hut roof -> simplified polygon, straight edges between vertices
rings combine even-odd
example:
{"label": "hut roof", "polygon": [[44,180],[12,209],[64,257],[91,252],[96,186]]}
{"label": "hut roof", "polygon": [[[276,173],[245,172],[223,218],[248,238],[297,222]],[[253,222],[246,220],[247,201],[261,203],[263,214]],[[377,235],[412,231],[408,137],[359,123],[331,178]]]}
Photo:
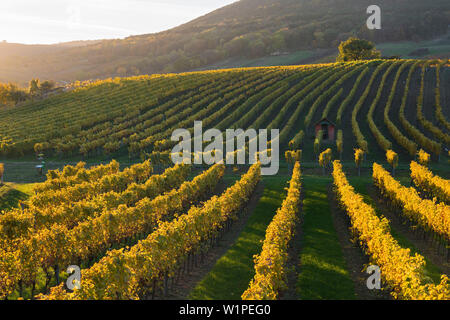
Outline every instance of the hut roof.
{"label": "hut roof", "polygon": [[316,122],[314,126],[321,124],[325,122],[334,126],[335,128],[336,126],[336,124],[326,118],[321,119],[320,121]]}

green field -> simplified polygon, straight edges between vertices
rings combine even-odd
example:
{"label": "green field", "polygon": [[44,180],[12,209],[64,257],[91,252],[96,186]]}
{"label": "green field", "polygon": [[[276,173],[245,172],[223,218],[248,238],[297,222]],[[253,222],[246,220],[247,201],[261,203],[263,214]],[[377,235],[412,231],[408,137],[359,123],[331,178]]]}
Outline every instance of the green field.
{"label": "green field", "polygon": [[433,40],[417,42],[407,42],[385,43],[377,45],[377,48],[381,51],[383,55],[388,56],[398,55],[404,58],[421,58],[419,55],[410,54],[419,49],[428,49],[428,53],[423,56],[448,56],[450,51],[450,36],[448,33],[447,35]]}

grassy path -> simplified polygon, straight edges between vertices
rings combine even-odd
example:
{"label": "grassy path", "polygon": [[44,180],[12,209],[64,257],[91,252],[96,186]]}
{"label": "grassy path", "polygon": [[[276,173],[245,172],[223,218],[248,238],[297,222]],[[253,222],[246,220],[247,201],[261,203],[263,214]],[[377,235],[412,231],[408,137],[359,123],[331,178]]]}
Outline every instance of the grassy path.
{"label": "grassy path", "polygon": [[217,261],[212,269],[195,287],[188,296],[189,299],[198,300],[208,300],[212,299],[217,300],[240,300],[242,294],[247,288],[251,279],[254,275],[254,267],[253,256],[261,251],[262,243],[264,239],[266,229],[286,195],[285,188],[289,177],[264,177],[265,188],[262,196],[254,211],[250,217],[244,229],[230,249],[221,257]]}
{"label": "grassy path", "polygon": [[297,288],[298,297],[305,300],[318,299],[356,299],[354,285],[348,271],[341,247],[339,243],[337,234],[334,228],[328,198],[328,187],[331,182],[331,177],[309,176],[304,176],[304,191],[303,210],[304,222],[302,226],[303,235],[302,246],[300,256],[300,274],[298,275]]}
{"label": "grassy path", "polygon": [[36,185],[32,183],[28,184],[18,184],[8,182],[0,186],[0,210],[7,210],[18,206],[19,201],[27,200],[32,193],[32,189]]}

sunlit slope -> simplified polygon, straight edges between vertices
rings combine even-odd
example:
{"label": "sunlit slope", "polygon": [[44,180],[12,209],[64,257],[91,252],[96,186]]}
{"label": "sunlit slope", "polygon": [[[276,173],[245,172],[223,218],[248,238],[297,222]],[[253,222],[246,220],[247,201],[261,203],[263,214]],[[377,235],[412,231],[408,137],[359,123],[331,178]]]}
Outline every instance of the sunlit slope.
{"label": "sunlit slope", "polygon": [[[228,128],[279,129],[282,150],[303,148],[312,159],[316,124],[325,117],[336,126],[335,131],[342,130],[344,141],[344,157],[351,158],[354,146],[365,149],[371,157],[384,157],[385,150],[392,148],[409,159],[420,147],[437,156],[444,153],[449,143],[449,112],[446,99],[449,95],[448,65],[440,61],[396,60],[375,60],[321,65],[236,69],[115,79],[81,84],[71,91],[39,101],[0,111],[1,156],[16,157],[42,151],[49,156],[69,157],[76,156],[91,157],[117,155],[127,155],[138,157],[145,153],[170,151],[173,145],[169,138],[176,128],[192,129],[195,121],[203,121],[203,129],[214,128],[224,131]],[[335,148],[335,141],[323,141],[324,145]]]}

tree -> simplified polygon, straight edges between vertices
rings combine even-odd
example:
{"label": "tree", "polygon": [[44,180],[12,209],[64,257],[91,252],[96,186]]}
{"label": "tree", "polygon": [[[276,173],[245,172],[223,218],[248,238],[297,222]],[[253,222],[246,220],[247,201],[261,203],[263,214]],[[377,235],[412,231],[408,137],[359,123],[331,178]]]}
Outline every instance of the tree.
{"label": "tree", "polygon": [[355,149],[355,163],[358,169],[358,176],[362,175],[361,174],[361,167],[364,157],[364,151],[361,149]]}
{"label": "tree", "polygon": [[323,131],[321,130],[319,130],[316,135],[316,137],[314,143],[314,152],[317,157],[320,153],[321,146],[323,137]]}
{"label": "tree", "polygon": [[37,156],[38,156],[44,152],[44,151],[49,149],[49,144],[46,142],[42,142],[44,143],[35,143],[34,148],[34,150]]}
{"label": "tree", "polygon": [[354,37],[352,37],[347,40],[343,42],[339,45],[339,54],[337,58],[337,62],[341,62],[359,60],[365,60],[376,59],[381,57],[381,53],[377,50],[376,51],[375,45],[371,42],[363,39],[359,39]]}
{"label": "tree", "polygon": [[183,52],[176,60],[173,64],[174,71],[177,72],[182,72],[188,70],[191,66],[191,61]]}
{"label": "tree", "polygon": [[424,166],[428,166],[431,159],[431,158],[430,154],[429,154],[422,149],[421,148],[417,155],[419,163]]}
{"label": "tree", "polygon": [[339,152],[340,160],[342,160],[343,146],[343,132],[342,130],[338,130],[336,143],[338,154]]}
{"label": "tree", "polygon": [[32,99],[33,99],[36,97],[40,96],[41,92],[40,87],[40,83],[39,79],[32,79],[29,83],[29,93]]}
{"label": "tree", "polygon": [[248,54],[247,53],[249,42],[249,40],[245,37],[241,36],[235,38],[228,42],[224,45],[224,48],[227,54],[227,56],[231,57],[236,56]]}
{"label": "tree", "polygon": [[249,53],[251,57],[258,57],[262,56],[266,53],[266,49],[264,43],[261,39],[259,39],[251,42],[250,41],[249,48]]}
{"label": "tree", "polygon": [[47,80],[45,81],[43,81],[40,85],[40,90],[41,94],[45,94],[51,91],[55,86],[55,82]]}
{"label": "tree", "polygon": [[0,83],[0,104],[7,105],[9,101],[9,94],[7,85],[5,84]]}
{"label": "tree", "polygon": [[288,166],[288,171],[291,172],[293,167],[294,166],[296,162],[300,162],[301,160],[302,154],[302,150],[298,150],[292,151],[294,150],[289,150],[285,152],[285,156]]}
{"label": "tree", "polygon": [[0,185],[3,185],[4,167],[4,164],[2,163],[0,163]]}
{"label": "tree", "polygon": [[319,159],[319,164],[323,169],[323,175],[327,174],[326,173],[326,168],[329,167],[330,164],[332,160],[332,150],[329,148],[320,154]]}
{"label": "tree", "polygon": [[191,55],[196,55],[201,54],[208,49],[208,41],[204,39],[202,39],[196,38],[198,39],[193,39],[185,44],[184,45],[184,50],[186,54]]}
{"label": "tree", "polygon": [[399,158],[397,153],[392,150],[388,150],[386,153],[386,157],[389,164],[391,165],[392,169],[392,175],[395,176],[395,170],[398,165]]}
{"label": "tree", "polygon": [[8,100],[13,102],[15,106],[16,105],[19,104],[18,103],[26,100],[28,96],[26,92],[17,87],[17,85],[10,83],[9,83],[7,87],[8,93]]}
{"label": "tree", "polygon": [[278,32],[272,36],[271,39],[271,46],[273,51],[278,51],[285,50],[286,46],[285,38],[283,34],[284,33]]}

